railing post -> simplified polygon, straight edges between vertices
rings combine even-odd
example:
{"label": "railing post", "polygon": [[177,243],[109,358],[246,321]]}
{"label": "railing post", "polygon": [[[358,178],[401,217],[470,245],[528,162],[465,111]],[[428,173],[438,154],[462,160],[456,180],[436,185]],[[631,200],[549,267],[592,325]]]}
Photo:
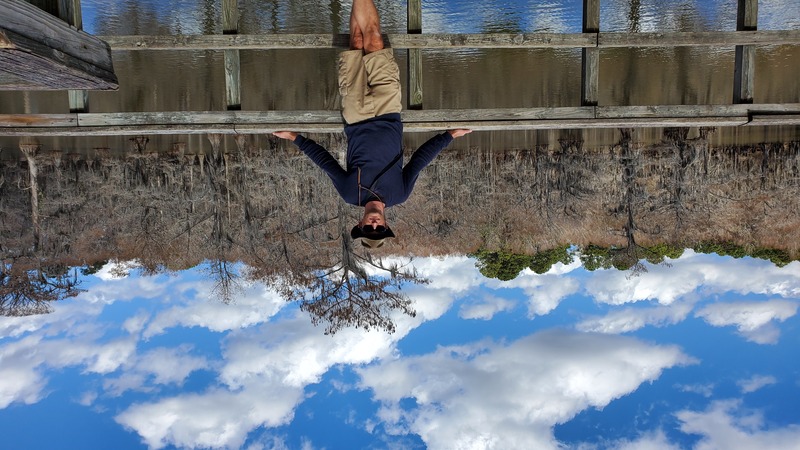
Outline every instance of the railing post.
{"label": "railing post", "polygon": [[[408,109],[422,109],[423,101],[422,78],[422,66],[421,49],[417,48],[407,49],[408,55],[408,97],[407,101],[408,105]],[[422,19],[421,0],[408,0],[408,9],[407,30],[408,34],[421,34],[422,28]]]}
{"label": "railing post", "polygon": [[[592,48],[583,48],[582,53],[582,72],[581,95],[581,104],[584,106],[595,106],[598,104],[599,52],[599,47]],[[600,0],[583,0],[583,20],[582,33],[599,33],[600,25]]]}
{"label": "railing post", "polygon": [[[58,0],[58,17],[77,29],[82,31],[82,13],[80,0]],[[68,90],[69,108],[71,113],[79,113],[88,112],[88,91],[84,90]]]}
{"label": "railing post", "polygon": [[[240,54],[239,50],[224,50],[224,58],[226,89],[226,105],[228,110],[241,110],[240,74]],[[237,0],[222,0],[222,7],[223,34],[238,34],[238,25],[239,17]]]}
{"label": "railing post", "polygon": [[[755,55],[756,47],[753,45],[737,45],[735,48],[735,60],[734,83],[733,103],[753,103],[755,64]],[[757,20],[758,4],[757,0],[738,0],[737,23],[737,31],[753,31],[757,30]]]}

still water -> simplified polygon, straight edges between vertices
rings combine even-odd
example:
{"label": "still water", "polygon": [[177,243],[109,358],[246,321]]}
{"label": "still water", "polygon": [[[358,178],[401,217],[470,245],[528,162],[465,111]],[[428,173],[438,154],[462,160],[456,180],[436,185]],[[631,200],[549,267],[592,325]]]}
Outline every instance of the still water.
{"label": "still water", "polygon": [[[800,335],[800,127],[755,127],[746,129],[702,128],[477,132],[458,140],[423,172],[409,201],[390,210],[388,219],[399,237],[379,252],[366,253],[346,236],[360,213],[340,201],[328,178],[296,150],[268,136],[167,136],[0,139],[0,429],[9,448],[521,448],[787,448],[800,442],[796,353]],[[426,109],[579,105],[580,50],[427,50],[422,53]],[[732,90],[733,48],[602,50],[600,105],[729,104]],[[223,62],[219,52],[140,52],[114,53],[120,91],[90,94],[91,112],[225,110]],[[242,51],[243,110],[337,109],[334,63],[337,49],[292,51]],[[581,2],[423,2],[423,31],[445,33],[580,32]],[[221,33],[219,1],[83,1],[85,30],[100,35]],[[735,1],[602,1],[601,29],[609,32],[735,30]],[[240,1],[241,33],[345,33],[350,2]],[[755,103],[800,103],[799,46],[758,47]],[[61,113],[68,110],[66,93],[0,92],[0,113]],[[800,0],[759,2],[759,30],[800,29]],[[386,33],[405,31],[405,3],[378,1]],[[343,135],[312,136],[341,159],[345,146]],[[430,135],[406,136],[409,153]],[[402,71],[406,52],[397,51]]]}

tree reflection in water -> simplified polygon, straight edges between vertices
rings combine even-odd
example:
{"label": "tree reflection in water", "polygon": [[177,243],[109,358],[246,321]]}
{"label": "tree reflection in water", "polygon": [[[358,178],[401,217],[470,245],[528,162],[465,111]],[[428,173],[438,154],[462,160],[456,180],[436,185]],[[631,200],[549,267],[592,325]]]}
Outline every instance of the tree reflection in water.
{"label": "tree reflection in water", "polygon": [[[245,283],[264,282],[289,301],[294,301],[330,334],[348,326],[393,331],[392,313],[415,314],[403,286],[428,283],[411,268],[394,262],[418,255],[473,254],[485,275],[510,280],[526,267],[543,274],[555,263],[579,258],[586,269],[613,268],[641,274],[646,262],[658,264],[680,255],[684,248],[767,258],[781,265],[798,257],[800,146],[797,141],[742,147],[713,147],[708,143],[714,129],[666,129],[656,144],[637,142],[638,130],[622,128],[618,143],[607,148],[585,149],[579,132],[565,131],[559,147],[504,150],[478,149],[446,151],[420,178],[410,201],[390,212],[398,238],[386,248],[370,252],[353,246],[346,231],[357,221],[350,208],[343,204],[326,177],[301,154],[266,136],[209,136],[207,142],[177,140],[167,149],[149,149],[147,137],[133,137],[125,154],[114,157],[108,148],[69,153],[25,143],[26,159],[5,148],[0,184],[0,221],[3,315],[47,312],[47,303],[78,294],[75,267],[90,273],[107,261],[123,262],[146,274],[180,271],[203,264],[214,283],[214,297],[224,303],[232,303]],[[345,148],[342,134],[313,136],[341,159]]]}

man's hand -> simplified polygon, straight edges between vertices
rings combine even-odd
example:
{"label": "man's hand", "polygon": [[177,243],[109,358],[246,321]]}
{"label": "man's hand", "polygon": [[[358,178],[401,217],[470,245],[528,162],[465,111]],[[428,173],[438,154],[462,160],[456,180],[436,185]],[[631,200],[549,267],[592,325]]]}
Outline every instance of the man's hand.
{"label": "man's hand", "polygon": [[299,133],[288,131],[277,131],[279,132],[274,132],[272,133],[273,135],[282,139],[286,139],[292,141],[293,141],[297,138],[298,134]]}
{"label": "man's hand", "polygon": [[472,130],[470,129],[455,129],[451,130],[448,130],[448,132],[454,139],[463,136],[472,132]]}

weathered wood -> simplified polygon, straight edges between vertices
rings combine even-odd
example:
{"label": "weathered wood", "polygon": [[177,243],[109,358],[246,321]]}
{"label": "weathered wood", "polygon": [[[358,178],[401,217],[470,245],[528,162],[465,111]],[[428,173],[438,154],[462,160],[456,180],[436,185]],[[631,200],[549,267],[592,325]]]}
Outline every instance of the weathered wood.
{"label": "weathered wood", "polygon": [[[421,132],[463,127],[478,130],[521,130],[577,128],[734,126],[749,124],[800,125],[800,103],[787,104],[733,105],[677,105],[614,107],[564,107],[550,108],[467,110],[424,110],[403,112],[404,130],[411,132]],[[342,132],[343,124],[339,111],[326,111],[252,112],[235,111],[128,113],[96,113],[49,115],[0,115],[0,136],[52,135],[77,136],[216,133],[225,134],[259,134],[288,129],[307,132]]]}
{"label": "weathered wood", "polygon": [[[770,30],[766,31],[622,33],[610,32],[561,34],[553,33],[507,34],[500,33],[492,34],[389,34],[384,36],[384,40],[395,49],[426,48],[578,48],[708,46],[800,44],[800,30]],[[238,34],[234,35],[204,35],[100,36],[114,51],[131,50],[202,50],[257,49],[346,48],[350,45],[347,34],[276,34],[254,35]]]}
{"label": "weathered wood", "polygon": [[[82,30],[82,16],[80,0],[59,0],[59,17],[67,23],[78,30]],[[88,91],[84,90],[68,90],[69,112],[88,112]]]}
{"label": "weathered wood", "polygon": [[[266,34],[256,35],[239,34],[235,35],[171,35],[103,36],[99,37],[110,44],[112,50],[181,50],[270,49],[341,48],[349,48],[349,36],[345,34]],[[570,48],[593,47],[597,45],[596,35],[579,33],[570,34],[550,33],[506,34],[392,34],[384,35],[384,40],[393,48],[399,49],[410,48]]]}
{"label": "weathered wood", "polygon": [[240,72],[240,55],[239,50],[224,50],[224,60],[226,87],[226,104],[228,110],[237,110],[241,109]]}
{"label": "weathered wood", "polygon": [[[240,54],[238,49],[228,49],[224,51],[224,60],[226,91],[226,105],[228,110],[241,110],[241,75]],[[234,35],[238,34],[238,0],[222,0],[222,12],[223,34],[228,35]]]}
{"label": "weathered wood", "polygon": [[[752,45],[736,45],[735,51],[734,86],[733,103],[753,103],[755,67],[755,47]],[[737,21],[737,31],[753,31],[757,29],[757,0],[738,0]]]}
{"label": "weathered wood", "polygon": [[223,34],[238,34],[238,29],[239,14],[238,11],[238,0],[222,0],[222,14]]}
{"label": "weathered wood", "polygon": [[793,44],[800,44],[800,30],[767,30],[763,31],[732,31],[724,32],[720,31],[700,32],[657,32],[637,33],[601,32],[598,36],[598,47],[603,48],[628,47],[669,47],[690,46],[694,47],[711,46],[758,45]]}
{"label": "weathered wood", "polygon": [[793,114],[757,114],[752,116],[751,119],[747,125],[754,126],[768,126],[791,125],[800,125],[800,112]]}
{"label": "weathered wood", "polygon": [[59,12],[58,16],[67,23],[79,30],[83,30],[82,21],[82,13],[80,0],[59,0]]}
{"label": "weathered wood", "polygon": [[78,126],[78,116],[75,114],[0,114],[0,130],[7,127],[25,128],[23,127],[42,128],[50,127],[59,128],[66,128]]}
{"label": "weathered wood", "polygon": [[69,90],[68,93],[69,106],[70,112],[75,113],[83,113],[88,112],[89,98],[89,92],[86,90]]}
{"label": "weathered wood", "polygon": [[[599,48],[582,48],[582,70],[581,93],[581,104],[585,106],[597,105],[598,101],[599,71]],[[599,0],[583,0],[583,14],[582,29],[583,33],[595,33],[595,38],[597,39],[596,33],[600,32],[600,9]]]}
{"label": "weathered wood", "polygon": [[620,118],[683,117],[738,117],[759,114],[800,113],[800,104],[795,103],[791,104],[747,104],[725,105],[669,105],[647,106],[597,106],[596,111],[596,117],[601,119],[610,118]]}
{"label": "weathered wood", "polygon": [[3,0],[0,4],[0,17],[4,17],[0,25],[0,70],[34,81],[42,89],[93,89],[112,90],[117,88],[117,79],[114,73],[109,46],[100,40],[83,32],[76,30],[61,20],[25,2],[18,0]]}
{"label": "weathered wood", "polygon": [[[342,124],[341,112],[334,110],[319,110],[317,111],[271,111],[199,112],[183,112],[99,113],[78,115],[78,125],[85,127],[160,124],[166,125],[193,124],[253,124],[257,123],[268,124],[304,124],[315,123]],[[549,119],[592,119],[595,115],[593,107],[545,107],[539,108],[458,109],[440,110],[404,111],[402,115],[404,123],[446,121],[542,120]],[[0,127],[4,123],[0,114]]]}
{"label": "weathered wood", "polygon": [[[422,58],[421,49],[415,48],[410,48],[407,55],[408,61],[408,71],[407,104],[409,109],[422,109],[423,103],[422,76]],[[407,28],[408,34],[421,34],[422,30],[422,13],[421,0],[409,0],[407,12]]]}

